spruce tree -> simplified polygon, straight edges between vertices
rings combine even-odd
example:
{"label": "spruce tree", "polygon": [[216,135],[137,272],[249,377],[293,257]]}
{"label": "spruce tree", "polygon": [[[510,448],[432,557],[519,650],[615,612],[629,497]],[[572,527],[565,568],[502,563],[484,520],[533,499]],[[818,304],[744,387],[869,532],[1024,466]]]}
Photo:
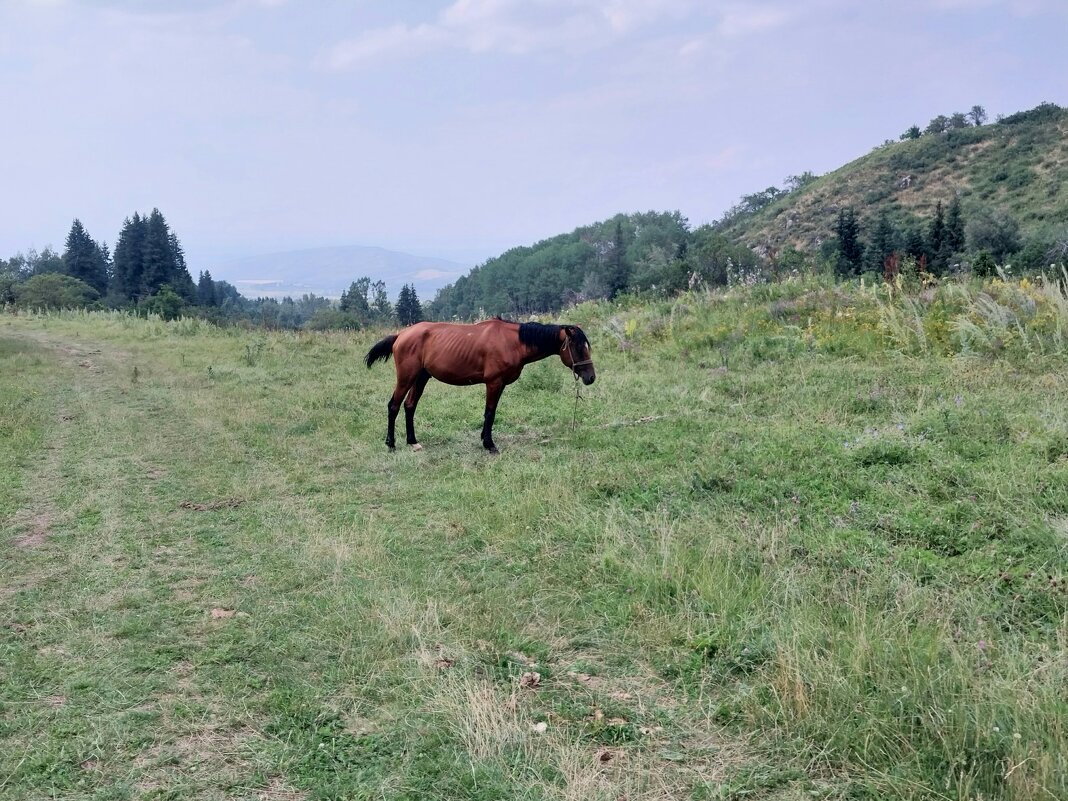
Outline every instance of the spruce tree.
{"label": "spruce tree", "polygon": [[947,210],[945,225],[945,241],[951,253],[962,253],[965,248],[965,226],[959,197],[955,195]]}
{"label": "spruce tree", "polygon": [[172,230],[168,235],[168,244],[171,254],[171,260],[174,266],[174,271],[169,282],[188,303],[196,303],[197,289],[193,282],[185,261],[184,251],[176,234]]}
{"label": "spruce tree", "polygon": [[941,201],[937,201],[935,215],[931,222],[928,237],[928,251],[931,255],[930,264],[931,272],[936,275],[943,273],[948,265],[948,258],[945,252],[945,235],[946,231],[945,216]]}
{"label": "spruce tree", "polygon": [[897,234],[887,212],[883,211],[879,216],[869,244],[865,253],[865,261],[867,269],[875,271],[882,272],[887,258],[897,250]]}
{"label": "spruce tree", "polygon": [[622,216],[616,218],[612,249],[609,261],[609,268],[606,282],[609,298],[613,298],[627,288],[629,271],[626,256],[626,251],[622,221]]}
{"label": "spruce tree", "polygon": [[209,271],[204,271],[199,274],[199,278],[197,288],[197,301],[199,305],[206,307],[213,307],[218,305],[214,282]]}
{"label": "spruce tree", "polygon": [[905,238],[905,243],[904,248],[907,255],[918,261],[926,255],[926,246],[922,232],[915,222],[908,229]]}
{"label": "spruce tree", "polygon": [[171,284],[178,270],[171,247],[170,234],[165,218],[155,207],[148,219],[142,254],[142,278],[140,294],[146,297],[156,295],[164,285]]}
{"label": "spruce tree", "polygon": [[414,287],[406,283],[401,289],[395,309],[398,320],[403,326],[408,326],[421,321],[423,319],[421,306]]}
{"label": "spruce tree", "polygon": [[107,291],[107,265],[104,253],[99,246],[88,234],[79,219],[75,219],[66,240],[66,248],[62,258],[65,273],[86,283],[102,295]]}
{"label": "spruce tree", "polygon": [[936,253],[941,249],[945,233],[945,215],[941,201],[937,201],[935,215],[931,222],[928,235],[928,248],[931,253]]}
{"label": "spruce tree", "polygon": [[132,217],[126,219],[117,239],[113,256],[112,273],[113,280],[112,295],[127,301],[134,301],[140,298],[142,293],[143,251],[148,222],[135,211]]}
{"label": "spruce tree", "polygon": [[836,227],[838,251],[838,258],[836,269],[839,275],[846,277],[855,274],[861,263],[863,249],[859,237],[859,224],[856,219],[854,210],[849,206],[840,210]]}

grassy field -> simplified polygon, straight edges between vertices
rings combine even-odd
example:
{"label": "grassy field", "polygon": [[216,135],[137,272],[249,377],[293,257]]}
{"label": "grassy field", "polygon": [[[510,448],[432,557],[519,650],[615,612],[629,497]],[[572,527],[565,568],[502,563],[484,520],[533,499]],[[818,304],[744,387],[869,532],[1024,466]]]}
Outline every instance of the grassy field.
{"label": "grassy field", "polygon": [[1067,316],[1055,288],[997,282],[904,294],[810,282],[627,306],[587,305],[568,313],[592,338],[599,380],[584,392],[574,432],[572,379],[556,360],[533,366],[503,397],[496,430],[499,458],[480,450],[482,390],[429,385],[416,420],[425,451],[388,453],[382,443],[393,365],[365,370],[360,357],[380,334],[261,333],[100,313],[0,318],[0,799],[189,799],[1062,799],[1068,796],[1068,404]]}

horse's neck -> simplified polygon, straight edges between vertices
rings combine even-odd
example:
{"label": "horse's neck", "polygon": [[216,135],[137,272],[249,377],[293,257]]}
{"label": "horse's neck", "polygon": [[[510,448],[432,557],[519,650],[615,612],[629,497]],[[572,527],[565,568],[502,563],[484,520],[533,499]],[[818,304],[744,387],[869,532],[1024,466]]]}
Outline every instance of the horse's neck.
{"label": "horse's neck", "polygon": [[541,349],[531,346],[526,346],[528,350],[528,354],[523,358],[522,363],[524,366],[550,357],[559,354],[558,350],[552,347]]}
{"label": "horse's neck", "polygon": [[[551,342],[542,342],[536,339],[535,342],[528,344],[520,341],[520,347],[526,349],[521,361],[524,366],[550,357],[559,354],[561,345],[560,341],[554,340]],[[518,329],[522,326],[517,326],[516,331],[518,336]]]}

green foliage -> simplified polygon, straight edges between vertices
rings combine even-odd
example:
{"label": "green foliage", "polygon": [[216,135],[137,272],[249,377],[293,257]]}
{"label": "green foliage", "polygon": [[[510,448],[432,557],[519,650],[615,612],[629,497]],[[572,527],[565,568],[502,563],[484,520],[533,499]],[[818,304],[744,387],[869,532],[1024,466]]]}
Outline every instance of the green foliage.
{"label": "green foliage", "polygon": [[371,278],[364,276],[353,282],[348,289],[342,293],[339,305],[340,311],[353,315],[358,319],[367,320],[370,316],[371,309],[368,296],[371,288]]}
{"label": "green foliage", "polygon": [[372,282],[371,287],[372,297],[371,308],[374,318],[378,321],[383,323],[393,318],[394,314],[393,306],[388,299],[385,283],[380,280]]}
{"label": "green foliage", "polygon": [[32,309],[50,309],[83,308],[99,298],[99,294],[95,289],[79,279],[64,274],[48,272],[35,275],[14,287],[15,302],[21,307]]}
{"label": "green foliage", "polygon": [[889,214],[884,211],[878,218],[869,242],[865,250],[864,263],[867,269],[882,274],[886,260],[900,248],[898,236],[890,219]]}
{"label": "green foliage", "polygon": [[198,288],[194,284],[187,268],[181,244],[158,209],[153,209],[149,216],[144,217],[137,213],[125,220],[116,243],[112,267],[112,287],[110,298],[116,305],[127,302],[136,302],[157,294],[166,284],[187,303],[196,303]]}
{"label": "green foliage", "polygon": [[437,319],[467,319],[496,314],[513,315],[556,310],[573,300],[614,297],[624,291],[670,285],[670,292],[685,286],[685,268],[679,263],[691,245],[687,221],[678,213],[648,213],[621,215],[527,247],[514,248],[474,269],[467,275],[439,291],[428,310]]}
{"label": "green foliage", "polygon": [[975,256],[972,262],[972,267],[973,271],[977,276],[984,277],[992,277],[996,274],[997,262],[993,255],[987,250],[980,250]]}
{"label": "green foliage", "polygon": [[400,291],[395,310],[396,317],[402,326],[408,326],[421,321],[423,317],[422,307],[413,285],[405,284]]}
{"label": "green foliage", "polygon": [[303,327],[308,330],[318,331],[331,330],[359,330],[365,326],[360,317],[354,314],[333,308],[322,308],[315,311],[313,315],[304,323]]}
{"label": "green foliage", "polygon": [[153,295],[141,301],[137,307],[144,313],[160,315],[164,320],[175,320],[181,315],[184,304],[183,298],[169,285],[164,285]]}
{"label": "green foliage", "polygon": [[14,304],[17,299],[17,288],[20,282],[20,277],[16,271],[10,268],[6,262],[0,259],[0,307],[9,304]]}
{"label": "green foliage", "polygon": [[199,306],[211,307],[219,305],[215,284],[209,271],[204,271],[199,274],[197,289],[197,302]]}
{"label": "green foliage", "polygon": [[988,251],[998,263],[1020,250],[1021,244],[1019,223],[1011,216],[1005,213],[994,212],[986,208],[979,208],[970,218],[965,227],[966,240],[969,249],[974,252]]}
{"label": "green foliage", "polygon": [[[937,201],[945,204],[946,243],[933,250],[925,246],[926,259],[931,268],[947,268],[974,257],[970,244],[960,239],[964,227],[957,222],[955,237],[948,234],[955,204],[964,222],[984,209],[1018,220],[1021,239],[1043,238],[1048,227],[1068,218],[1068,171],[1061,166],[1068,160],[1068,110],[1046,103],[1035,109],[1001,119],[998,124],[986,124],[986,111],[979,105],[963,116],[968,124],[962,127],[959,115],[945,116],[934,127],[943,131],[936,134],[906,133],[902,140],[877,150],[754,212],[728,216],[718,228],[736,243],[759,245],[763,251],[780,251],[788,244],[814,257],[835,233],[836,213],[827,209],[854,207],[861,230],[872,232],[880,217],[886,214],[897,231],[905,235],[916,223],[924,233],[929,230]],[[905,247],[916,259],[922,255],[917,247]]]}
{"label": "green foliage", "polygon": [[949,130],[950,124],[949,118],[944,115],[938,115],[930,121],[924,130],[924,134],[929,135],[935,135],[940,134]]}
{"label": "green foliage", "polygon": [[105,249],[90,237],[79,220],[75,219],[66,240],[66,248],[62,257],[65,273],[90,285],[102,296],[107,290],[109,265]]}
{"label": "green foliage", "polygon": [[1048,102],[1044,102],[1032,109],[1015,113],[999,118],[998,123],[1004,125],[1018,125],[1036,123],[1043,123],[1062,120],[1064,116],[1065,109],[1055,104]]}
{"label": "green foliage", "polygon": [[11,269],[22,278],[47,273],[59,273],[64,272],[64,264],[61,256],[49,247],[39,252],[34,249],[29,250],[25,255],[21,253],[17,254],[8,261]]}
{"label": "green foliage", "polygon": [[860,267],[863,253],[863,246],[859,237],[859,225],[853,208],[847,207],[839,211],[836,228],[837,261],[835,271],[840,277],[848,277],[856,274]]}

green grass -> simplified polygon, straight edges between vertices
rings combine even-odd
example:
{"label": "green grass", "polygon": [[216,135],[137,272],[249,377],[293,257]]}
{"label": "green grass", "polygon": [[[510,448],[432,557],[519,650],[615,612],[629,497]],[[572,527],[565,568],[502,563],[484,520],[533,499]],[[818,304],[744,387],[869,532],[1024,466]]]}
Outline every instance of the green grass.
{"label": "green grass", "polygon": [[[0,798],[354,798],[1033,799],[1068,795],[1065,543],[1068,532],[1068,381],[1055,321],[1008,296],[1029,286],[946,287],[906,302],[885,292],[803,283],[625,307],[586,305],[570,313],[591,334],[598,371],[572,432],[573,384],[559,363],[536,364],[505,394],[498,415],[499,458],[480,451],[481,390],[429,385],[416,419],[425,451],[388,453],[382,443],[392,366],[366,371],[360,357],[379,334],[257,333],[104,314],[0,317],[0,514]],[[984,330],[980,291],[1016,310],[1024,337],[985,352],[952,325],[965,317]],[[922,348],[900,328],[906,316],[924,332]]]}

